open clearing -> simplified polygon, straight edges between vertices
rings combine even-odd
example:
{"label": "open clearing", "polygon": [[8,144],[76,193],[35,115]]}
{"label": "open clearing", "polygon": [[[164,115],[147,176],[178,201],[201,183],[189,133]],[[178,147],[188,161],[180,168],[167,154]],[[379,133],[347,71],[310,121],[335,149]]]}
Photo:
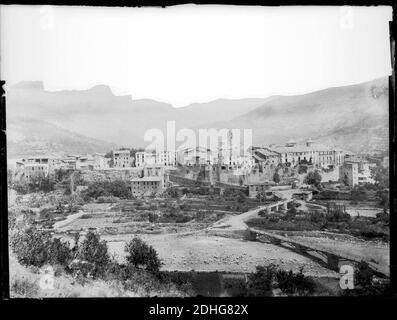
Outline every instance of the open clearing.
{"label": "open clearing", "polygon": [[[257,265],[268,265],[272,263],[279,265],[283,269],[299,272],[300,267],[304,267],[304,274],[319,277],[339,277],[337,273],[323,267],[309,258],[299,255],[287,249],[270,244],[216,236],[210,236],[202,233],[184,235],[172,234],[149,235],[145,234],[139,235],[142,239],[155,248],[164,263],[163,270],[194,271],[213,271],[234,272],[238,273],[247,272],[254,272]],[[110,252],[114,253],[119,260],[123,261],[125,254],[123,250],[125,242],[133,238],[133,235],[125,236],[102,236],[107,241]]]}

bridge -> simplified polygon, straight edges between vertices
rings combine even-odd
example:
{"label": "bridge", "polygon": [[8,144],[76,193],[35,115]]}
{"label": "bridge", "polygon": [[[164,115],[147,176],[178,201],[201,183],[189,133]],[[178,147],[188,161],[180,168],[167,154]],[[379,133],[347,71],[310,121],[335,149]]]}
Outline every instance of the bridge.
{"label": "bridge", "polygon": [[374,260],[367,256],[363,256],[353,252],[344,250],[336,244],[334,245],[325,245],[316,243],[313,241],[305,241],[289,238],[289,237],[253,228],[248,228],[252,240],[261,240],[261,238],[274,244],[288,248],[300,254],[306,255],[325,262],[327,267],[335,271],[339,271],[339,266],[345,262],[354,264],[365,261],[374,272],[379,275],[382,276],[390,277],[390,269],[388,265]]}

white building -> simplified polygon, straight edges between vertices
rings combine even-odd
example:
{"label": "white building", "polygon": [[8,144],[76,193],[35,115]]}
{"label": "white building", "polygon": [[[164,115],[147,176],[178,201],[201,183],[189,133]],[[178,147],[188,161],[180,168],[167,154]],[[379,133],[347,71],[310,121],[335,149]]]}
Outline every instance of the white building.
{"label": "white building", "polygon": [[302,162],[315,165],[315,166],[325,168],[342,165],[344,161],[343,151],[337,148],[333,148],[320,144],[314,143],[310,139],[304,144],[299,145],[294,141],[290,141],[284,146],[274,146],[261,148],[272,152],[278,154],[279,162],[286,164],[291,164],[293,167]]}
{"label": "white building", "polygon": [[113,166],[119,168],[132,167],[133,162],[133,158],[130,155],[130,151],[128,150],[118,150],[113,152]]}
{"label": "white building", "polygon": [[199,147],[191,148],[187,148],[178,150],[177,157],[177,162],[182,165],[187,165],[191,166],[194,165],[213,164],[214,162],[214,156],[210,149],[198,146]]}
{"label": "white building", "polygon": [[358,185],[362,185],[368,183],[372,184],[375,183],[372,176],[371,168],[377,165],[362,159],[352,157],[350,158],[346,158],[345,163],[340,168],[340,177],[341,181],[347,184],[352,187]]}
{"label": "white building", "polygon": [[162,165],[166,167],[172,167],[176,166],[177,160],[177,156],[176,152],[172,151],[166,151],[159,151],[157,152],[153,151],[137,152],[135,156],[135,163],[137,167],[142,167],[146,165],[152,165],[156,164],[158,165]]}
{"label": "white building", "polygon": [[93,156],[93,162],[94,170],[98,170],[107,169],[109,168],[109,159],[105,157],[105,153],[95,153]]}
{"label": "white building", "polygon": [[146,165],[143,167],[141,177],[132,178],[130,181],[131,183],[131,191],[134,196],[145,196],[149,195],[156,194],[163,192],[166,186],[168,180],[163,166],[155,164],[153,165]]}

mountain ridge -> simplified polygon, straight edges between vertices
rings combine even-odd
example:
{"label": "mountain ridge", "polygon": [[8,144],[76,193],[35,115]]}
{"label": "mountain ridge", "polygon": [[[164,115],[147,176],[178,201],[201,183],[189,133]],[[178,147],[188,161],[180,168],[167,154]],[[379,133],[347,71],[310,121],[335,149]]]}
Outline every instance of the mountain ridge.
{"label": "mountain ridge", "polygon": [[[203,103],[194,103],[177,109],[169,104],[151,99],[133,99],[131,95],[123,96],[115,96],[108,85],[98,85],[86,90],[45,91],[42,82],[25,82],[6,89],[7,105],[7,122],[17,118],[35,118],[54,126],[53,130],[67,130],[88,139],[97,139],[101,144],[109,146],[145,147],[148,143],[143,138],[147,129],[156,128],[165,132],[167,120],[175,120],[177,129],[190,128],[197,130],[201,128],[249,128],[253,130],[254,144],[259,145],[284,142],[292,138],[297,139],[311,138],[343,144],[342,147],[357,151],[377,149],[377,144],[384,148],[388,146],[388,121],[385,120],[388,114],[388,78],[384,77],[353,85],[328,88],[304,94],[289,96],[276,95],[266,98],[218,99]],[[39,128],[29,127],[33,132]],[[99,147],[97,141],[91,144]],[[363,130],[363,126],[367,126],[369,130]],[[70,145],[79,145],[76,141]]]}

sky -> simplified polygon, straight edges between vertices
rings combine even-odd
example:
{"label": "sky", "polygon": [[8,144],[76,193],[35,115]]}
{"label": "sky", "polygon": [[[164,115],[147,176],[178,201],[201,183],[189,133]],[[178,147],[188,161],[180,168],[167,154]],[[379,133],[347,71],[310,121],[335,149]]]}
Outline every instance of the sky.
{"label": "sky", "polygon": [[301,94],[325,88],[364,82],[391,74],[389,29],[388,22],[392,17],[392,7],[292,7],[208,6],[185,5],[166,8],[114,8],[35,6],[1,6],[1,78],[10,85],[27,80],[44,81],[45,90],[86,89],[99,84],[107,84],[116,95],[131,94],[133,99],[148,98],[172,104],[176,107],[223,98],[262,98],[274,95],[288,95]]}

